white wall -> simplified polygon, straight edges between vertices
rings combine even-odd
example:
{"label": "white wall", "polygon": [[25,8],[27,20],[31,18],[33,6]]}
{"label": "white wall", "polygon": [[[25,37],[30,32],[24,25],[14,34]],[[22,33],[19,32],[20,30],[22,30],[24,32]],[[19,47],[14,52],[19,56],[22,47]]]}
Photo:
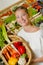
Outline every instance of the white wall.
{"label": "white wall", "polygon": [[13,4],[21,0],[0,0],[0,11]]}

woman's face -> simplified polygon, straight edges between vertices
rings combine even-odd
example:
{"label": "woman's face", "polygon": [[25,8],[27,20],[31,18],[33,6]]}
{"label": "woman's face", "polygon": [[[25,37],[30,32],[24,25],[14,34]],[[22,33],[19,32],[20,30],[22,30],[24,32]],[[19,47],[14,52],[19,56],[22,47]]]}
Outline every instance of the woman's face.
{"label": "woman's face", "polygon": [[25,11],[24,9],[20,9],[15,12],[15,13],[17,20],[18,24],[20,24],[22,26],[26,26],[28,23],[28,15]]}

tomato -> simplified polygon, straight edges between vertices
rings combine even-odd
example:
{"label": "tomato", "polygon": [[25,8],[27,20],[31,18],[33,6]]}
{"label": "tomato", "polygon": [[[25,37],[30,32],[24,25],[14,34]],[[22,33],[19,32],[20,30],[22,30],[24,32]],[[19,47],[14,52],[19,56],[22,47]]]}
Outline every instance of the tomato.
{"label": "tomato", "polygon": [[17,53],[15,53],[11,55],[13,56],[11,57],[15,58],[19,58],[21,56]]}
{"label": "tomato", "polygon": [[14,42],[13,45],[17,48],[22,45],[22,42]]}
{"label": "tomato", "polygon": [[19,45],[18,50],[20,53],[21,54],[27,53],[26,52],[26,50],[24,46],[20,46]]}

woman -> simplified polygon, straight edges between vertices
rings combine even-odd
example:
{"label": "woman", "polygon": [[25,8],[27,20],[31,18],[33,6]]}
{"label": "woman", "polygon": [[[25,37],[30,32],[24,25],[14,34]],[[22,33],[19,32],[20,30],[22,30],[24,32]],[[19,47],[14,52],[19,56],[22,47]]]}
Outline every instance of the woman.
{"label": "woman", "polygon": [[[39,59],[37,58],[42,56],[42,50],[40,42],[40,38],[41,34],[40,32],[40,28],[32,25],[31,21],[30,21],[28,16],[27,9],[26,9],[23,7],[19,7],[15,10],[15,14],[17,19],[17,23],[22,26],[22,28],[18,34],[20,36],[26,40],[28,43],[29,41],[29,44],[35,55],[36,59],[33,60],[33,62],[40,62],[38,61]],[[36,65],[34,64],[39,65],[43,65],[43,63],[38,64],[40,63],[35,64],[37,63],[33,64]]]}

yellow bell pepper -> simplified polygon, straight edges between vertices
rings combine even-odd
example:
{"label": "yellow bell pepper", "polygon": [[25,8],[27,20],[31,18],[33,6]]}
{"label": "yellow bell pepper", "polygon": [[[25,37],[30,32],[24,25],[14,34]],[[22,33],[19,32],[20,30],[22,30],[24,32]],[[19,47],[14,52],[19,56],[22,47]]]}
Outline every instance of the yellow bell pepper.
{"label": "yellow bell pepper", "polygon": [[11,57],[8,61],[9,65],[17,65],[15,64],[19,61],[17,60],[19,59]]}

